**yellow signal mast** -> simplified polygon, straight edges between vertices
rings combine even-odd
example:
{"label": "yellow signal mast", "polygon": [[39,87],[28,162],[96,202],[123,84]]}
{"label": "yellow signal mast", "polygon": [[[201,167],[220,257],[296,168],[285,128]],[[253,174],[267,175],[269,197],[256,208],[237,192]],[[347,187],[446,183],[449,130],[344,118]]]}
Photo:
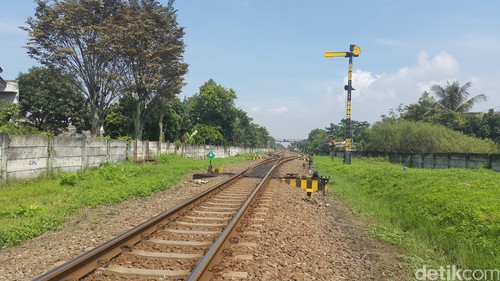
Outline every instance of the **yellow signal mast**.
{"label": "yellow signal mast", "polygon": [[358,57],[361,52],[359,46],[351,44],[349,52],[332,52],[328,51],[323,55],[327,58],[338,57],[344,57],[349,58],[348,79],[348,84],[344,86],[344,90],[347,90],[347,98],[346,121],[346,136],[345,143],[344,164],[351,164],[351,91],[355,90],[352,86],[352,67],[353,57]]}

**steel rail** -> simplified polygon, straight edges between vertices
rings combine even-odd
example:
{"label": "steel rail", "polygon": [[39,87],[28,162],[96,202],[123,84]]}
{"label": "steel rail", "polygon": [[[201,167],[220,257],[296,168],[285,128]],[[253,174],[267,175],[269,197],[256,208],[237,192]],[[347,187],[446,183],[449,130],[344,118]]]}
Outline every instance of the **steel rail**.
{"label": "steel rail", "polygon": [[221,187],[230,183],[244,176],[249,171],[259,166],[277,160],[275,159],[264,159],[263,161],[247,169],[211,188],[174,207],[173,207],[137,226],[110,240],[83,254],[70,261],[43,274],[32,280],[37,281],[77,280],[85,276],[93,271],[98,267],[105,266],[108,261],[122,253],[122,248],[126,246],[132,246],[152,234],[165,225],[165,221],[180,213],[185,209],[189,208],[192,204],[217,190]]}
{"label": "steel rail", "polygon": [[284,163],[299,158],[297,157],[288,157],[284,159],[280,157],[272,167],[252,193],[251,193],[246,201],[226,227],[212,246],[207,252],[188,278],[189,281],[202,280],[211,280],[214,273],[210,271],[211,267],[216,264],[222,259],[221,250],[230,244],[229,239],[231,235],[240,223],[243,216],[254,202],[257,195],[263,187],[271,178],[271,174],[274,173],[275,168]]}

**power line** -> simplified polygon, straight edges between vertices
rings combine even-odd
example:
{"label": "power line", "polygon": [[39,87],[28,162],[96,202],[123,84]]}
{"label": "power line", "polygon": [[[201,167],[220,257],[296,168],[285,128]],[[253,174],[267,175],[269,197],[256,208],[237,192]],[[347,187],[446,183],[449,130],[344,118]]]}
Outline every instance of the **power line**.
{"label": "power line", "polygon": [[489,112],[487,111],[494,109],[492,110],[499,108],[500,108],[500,106],[497,106],[495,107],[481,111],[482,112]]}

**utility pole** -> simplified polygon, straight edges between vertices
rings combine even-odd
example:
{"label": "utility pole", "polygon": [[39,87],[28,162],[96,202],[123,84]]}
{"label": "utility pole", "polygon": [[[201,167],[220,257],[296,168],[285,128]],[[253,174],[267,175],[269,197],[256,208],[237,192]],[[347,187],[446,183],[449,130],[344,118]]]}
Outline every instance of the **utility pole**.
{"label": "utility pole", "polygon": [[352,86],[352,69],[353,57],[358,57],[361,52],[359,46],[351,44],[348,52],[332,52],[328,51],[324,54],[326,58],[337,57],[344,57],[349,58],[348,77],[348,84],[343,87],[347,92],[347,98],[346,121],[346,136],[345,143],[344,164],[351,164],[351,91],[355,90]]}

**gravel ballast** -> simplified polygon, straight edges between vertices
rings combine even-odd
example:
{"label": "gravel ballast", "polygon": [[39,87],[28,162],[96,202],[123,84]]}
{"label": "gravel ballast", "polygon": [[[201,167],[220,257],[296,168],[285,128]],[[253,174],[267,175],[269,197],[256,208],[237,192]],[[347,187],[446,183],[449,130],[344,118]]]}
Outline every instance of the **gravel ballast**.
{"label": "gravel ballast", "polygon": [[[346,206],[335,196],[316,193],[313,201],[307,199],[302,189],[272,180],[269,188],[271,201],[260,235],[255,241],[258,246],[250,251],[254,260],[241,262],[240,268],[249,273],[248,278],[254,280],[412,280],[408,271],[402,268],[403,262],[398,258],[403,252],[397,247],[367,236],[365,229],[366,221],[352,214]],[[55,267],[74,258],[122,233],[227,178],[227,175],[209,179],[208,183],[192,180],[189,175],[182,183],[166,191],[157,193],[151,197],[132,199],[117,205],[83,210],[69,218],[60,231],[51,231],[17,246],[0,250],[0,280],[30,280]],[[295,173],[304,174],[302,161],[294,160],[281,167],[277,174]],[[234,172],[255,164],[254,160],[230,167]]]}

